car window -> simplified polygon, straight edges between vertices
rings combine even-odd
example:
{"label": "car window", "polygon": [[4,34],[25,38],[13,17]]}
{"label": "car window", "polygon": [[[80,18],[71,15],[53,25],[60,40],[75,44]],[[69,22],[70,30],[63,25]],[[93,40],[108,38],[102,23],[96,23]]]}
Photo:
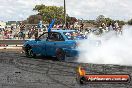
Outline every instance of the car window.
{"label": "car window", "polygon": [[39,38],[41,40],[46,40],[48,36],[48,33],[46,33],[42,34]]}
{"label": "car window", "polygon": [[65,40],[61,34],[59,36],[59,40],[61,41],[65,41]]}
{"label": "car window", "polygon": [[74,40],[85,39],[86,38],[84,34],[80,32],[76,31],[72,31],[70,32],[63,32],[63,33],[66,37],[68,40]]}
{"label": "car window", "polygon": [[52,41],[64,41],[64,40],[61,34],[59,33],[53,32],[55,33],[51,33],[49,37],[49,40]]}

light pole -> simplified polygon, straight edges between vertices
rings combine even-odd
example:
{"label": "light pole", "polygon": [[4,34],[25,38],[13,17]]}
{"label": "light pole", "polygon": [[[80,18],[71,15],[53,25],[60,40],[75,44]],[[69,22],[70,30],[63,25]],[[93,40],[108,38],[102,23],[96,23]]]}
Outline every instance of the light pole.
{"label": "light pole", "polygon": [[66,25],[66,4],[65,0],[64,1],[64,25]]}
{"label": "light pole", "polygon": [[83,18],[81,18],[81,23],[83,23]]}

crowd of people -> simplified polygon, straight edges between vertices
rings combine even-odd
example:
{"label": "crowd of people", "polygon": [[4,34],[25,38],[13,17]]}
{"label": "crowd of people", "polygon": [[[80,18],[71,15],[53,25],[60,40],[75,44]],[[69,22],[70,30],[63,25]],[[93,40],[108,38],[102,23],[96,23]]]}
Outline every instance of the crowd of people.
{"label": "crowd of people", "polygon": [[13,27],[8,28],[6,27],[4,28],[0,28],[0,39],[13,39],[15,37],[12,35],[15,35],[15,32]]}
{"label": "crowd of people", "polygon": [[0,28],[0,39],[4,39],[2,40],[7,39],[19,39],[17,40],[23,39],[21,40],[27,39],[34,38],[38,37],[40,31],[38,31],[39,29],[35,26],[30,26],[32,27],[27,29],[25,25],[21,23],[16,27],[15,25],[15,27],[13,26],[7,27],[7,26],[4,28]]}
{"label": "crowd of people", "polygon": [[103,22],[99,28],[101,34],[102,33],[111,31],[115,31],[117,35],[118,34],[122,34],[122,30],[121,26],[119,26],[118,22],[113,22],[115,23],[109,23],[111,24],[107,25],[104,23]]}
{"label": "crowd of people", "polygon": [[[19,26],[15,27],[11,26],[11,27],[0,28],[0,39],[34,39],[38,37],[38,36],[44,32],[44,30],[41,30],[34,25],[27,29],[25,25],[22,23],[20,23]],[[119,25],[118,22],[113,22],[115,23],[109,23],[111,24],[107,25],[104,23],[103,22],[99,28],[98,27],[99,33],[97,34],[100,34],[111,31],[115,31],[117,34],[122,34],[122,29]],[[65,29],[75,29],[81,32],[86,35],[91,32],[97,31],[98,30],[84,29],[84,25],[82,22],[79,26],[79,28],[75,28],[74,25],[69,25],[69,23],[66,23]],[[54,28],[63,28],[63,25],[54,25]]]}

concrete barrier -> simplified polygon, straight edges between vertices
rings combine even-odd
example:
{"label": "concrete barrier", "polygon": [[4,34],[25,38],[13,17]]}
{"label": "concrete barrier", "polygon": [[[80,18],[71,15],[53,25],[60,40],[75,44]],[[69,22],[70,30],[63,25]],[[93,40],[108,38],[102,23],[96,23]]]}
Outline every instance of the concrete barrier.
{"label": "concrete barrier", "polygon": [[22,47],[0,47],[0,49],[20,49],[21,51]]}
{"label": "concrete barrier", "polygon": [[29,40],[0,40],[0,49],[22,49],[23,44],[27,41]]}
{"label": "concrete barrier", "polygon": [[19,45],[22,45],[27,41],[29,40],[0,40],[0,46],[4,46],[13,45],[17,45],[15,46]]}

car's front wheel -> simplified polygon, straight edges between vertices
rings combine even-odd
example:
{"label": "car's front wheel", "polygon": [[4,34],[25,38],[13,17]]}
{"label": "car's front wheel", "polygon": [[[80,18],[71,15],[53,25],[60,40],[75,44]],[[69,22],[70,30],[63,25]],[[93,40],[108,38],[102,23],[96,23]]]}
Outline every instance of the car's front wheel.
{"label": "car's front wheel", "polygon": [[27,53],[25,53],[27,57],[32,58],[36,57],[36,54],[33,53],[32,48],[28,47],[27,46],[26,52]]}

